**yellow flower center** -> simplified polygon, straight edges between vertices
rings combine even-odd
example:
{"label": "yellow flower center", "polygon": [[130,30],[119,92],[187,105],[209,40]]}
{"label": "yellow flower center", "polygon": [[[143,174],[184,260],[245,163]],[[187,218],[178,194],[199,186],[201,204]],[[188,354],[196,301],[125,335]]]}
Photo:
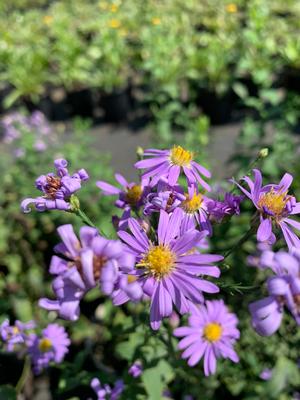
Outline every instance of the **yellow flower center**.
{"label": "yellow flower center", "polygon": [[262,211],[266,211],[263,209],[266,209],[273,213],[275,217],[281,216],[289,199],[289,196],[287,196],[287,192],[282,193],[278,192],[275,192],[273,188],[272,188],[269,192],[262,194],[258,202],[259,207]]}
{"label": "yellow flower center", "polygon": [[161,19],[157,17],[153,17],[151,21],[153,25],[160,25],[161,23]]}
{"label": "yellow flower center", "polygon": [[120,21],[116,19],[112,19],[111,21],[110,19],[109,26],[114,29],[118,29],[121,25]]}
{"label": "yellow flower center", "polygon": [[183,167],[184,166],[190,166],[190,162],[192,161],[193,157],[193,153],[184,149],[180,146],[174,146],[170,153],[170,159],[172,163],[172,164]]}
{"label": "yellow flower center", "polygon": [[16,335],[20,333],[20,331],[18,327],[17,326],[13,326],[12,331],[14,335]]}
{"label": "yellow flower center", "polygon": [[232,3],[230,3],[226,5],[226,11],[229,13],[235,13],[237,12],[237,8],[236,4]]}
{"label": "yellow flower center", "polygon": [[126,201],[131,205],[136,205],[140,199],[142,194],[142,187],[139,185],[135,185],[130,188],[127,189],[127,192],[125,196]]}
{"label": "yellow flower center", "polygon": [[127,279],[128,283],[132,283],[136,281],[138,278],[136,275],[127,275]]}
{"label": "yellow flower center", "polygon": [[204,338],[209,341],[212,342],[218,341],[221,338],[223,329],[222,328],[220,324],[216,323],[209,323],[204,327],[203,334]]}
{"label": "yellow flower center", "polygon": [[138,266],[142,266],[148,269],[151,274],[156,278],[159,279],[167,275],[173,270],[174,264],[176,260],[176,255],[166,246],[162,245],[158,245],[150,248],[148,252],[138,265]]}
{"label": "yellow flower center", "polygon": [[184,200],[181,204],[181,206],[187,214],[188,213],[192,214],[194,213],[200,208],[203,201],[202,195],[195,192],[194,193],[191,199],[188,194],[184,195],[186,196],[186,200]]}
{"label": "yellow flower center", "polygon": [[50,339],[46,338],[42,338],[39,342],[39,349],[41,352],[45,352],[49,351],[52,347],[52,341]]}

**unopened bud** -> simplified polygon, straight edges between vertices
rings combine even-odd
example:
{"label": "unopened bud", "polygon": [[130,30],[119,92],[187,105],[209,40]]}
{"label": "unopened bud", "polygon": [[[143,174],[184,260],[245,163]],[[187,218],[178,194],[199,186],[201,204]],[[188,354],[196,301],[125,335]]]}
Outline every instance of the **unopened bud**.
{"label": "unopened bud", "polygon": [[80,208],[80,203],[78,197],[74,195],[71,195],[70,200],[71,211],[74,212],[78,211]]}
{"label": "unopened bud", "polygon": [[267,157],[269,153],[269,149],[268,148],[264,148],[260,150],[259,153],[259,158],[265,158]]}
{"label": "unopened bud", "polygon": [[139,145],[136,149],[136,152],[137,156],[141,158],[142,157],[144,153],[144,149],[140,146]]}

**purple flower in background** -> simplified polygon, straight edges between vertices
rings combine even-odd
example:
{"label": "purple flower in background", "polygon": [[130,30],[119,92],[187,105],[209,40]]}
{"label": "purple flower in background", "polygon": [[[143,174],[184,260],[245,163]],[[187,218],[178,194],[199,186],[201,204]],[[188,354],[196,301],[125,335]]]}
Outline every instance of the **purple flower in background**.
{"label": "purple flower in background", "polygon": [[47,175],[42,175],[35,181],[36,188],[42,192],[42,196],[35,198],[28,198],[22,201],[21,206],[23,212],[27,213],[31,211],[28,204],[33,204],[38,211],[42,211],[54,209],[63,210],[71,210],[70,197],[81,188],[81,183],[89,179],[87,172],[83,169],[81,169],[71,176],[68,171],[67,166],[68,164],[66,160],[62,159],[57,159],[53,162],[56,169],[56,174],[52,173],[48,173]]}
{"label": "purple flower in background", "polygon": [[269,251],[263,252],[261,258],[264,268],[270,267],[275,274],[267,279],[267,287],[269,296],[265,298],[252,303],[248,306],[252,317],[252,324],[257,333],[263,336],[270,336],[278,330],[282,321],[284,306],[288,309],[293,316],[297,324],[300,325],[300,250],[295,248],[290,254],[283,251],[275,253]]}
{"label": "purple flower in background", "polygon": [[145,201],[144,212],[145,215],[149,215],[154,212],[159,212],[161,209],[169,213],[174,211],[174,209],[178,207],[186,198],[184,194],[183,188],[179,185],[170,186],[166,179],[160,179],[157,184],[156,189],[156,193],[152,193],[148,194]]}
{"label": "purple flower in background", "polygon": [[140,361],[135,361],[131,366],[128,371],[128,373],[134,377],[134,378],[138,378],[143,373],[143,369],[142,365]]}
{"label": "purple flower in background", "polygon": [[259,377],[263,380],[267,381],[271,379],[272,377],[272,369],[266,368],[260,373]]}
{"label": "purple flower in background", "polygon": [[124,390],[124,384],[123,380],[117,380],[114,387],[112,388],[107,384],[102,385],[99,379],[97,378],[93,378],[91,382],[91,386],[92,388],[95,392],[97,396],[97,400],[117,400],[121,395]]}
{"label": "purple flower in background", "polygon": [[254,182],[247,176],[242,179],[248,184],[250,191],[247,190],[236,182],[234,182],[240,189],[253,203],[259,212],[260,218],[260,222],[257,234],[257,240],[262,242],[266,241],[273,242],[275,241],[275,237],[272,231],[272,225],[273,223],[281,229],[287,244],[290,249],[293,247],[300,247],[300,241],[292,229],[300,230],[300,223],[288,217],[291,215],[300,214],[300,202],[296,202],[295,196],[288,195],[288,190],[293,180],[292,175],[286,173],[278,184],[269,184],[265,186],[262,186],[262,176],[260,171],[254,168]]}
{"label": "purple flower in background", "polygon": [[204,374],[207,376],[216,373],[216,362],[217,358],[227,358],[236,363],[240,360],[233,347],[240,334],[237,328],[238,320],[234,313],[230,313],[222,300],[215,300],[211,301],[206,301],[206,305],[202,305],[198,307],[191,305],[191,313],[188,326],[180,327],[174,330],[174,335],[178,337],[183,337],[178,344],[179,349],[185,349],[181,357],[188,360],[188,365],[192,367],[198,363],[203,356],[204,358]]}
{"label": "purple flower in background", "polygon": [[109,240],[99,235],[98,231],[94,228],[84,226],[80,230],[80,240],[77,238],[71,225],[63,225],[58,228],[58,232],[63,242],[55,247],[55,251],[63,256],[53,256],[50,265],[50,273],[56,276],[52,286],[57,298],[56,300],[52,300],[44,298],[39,300],[39,305],[48,310],[57,311],[62,318],[70,320],[77,320],[80,312],[79,306],[81,298],[85,295],[85,293],[99,284],[104,294],[112,294],[119,277],[119,268],[129,272],[133,269],[135,260],[134,256],[128,252],[123,244],[119,241],[113,240]]}
{"label": "purple flower in background", "polygon": [[102,191],[105,196],[116,195],[120,198],[115,202],[116,207],[123,209],[124,208],[139,208],[142,204],[147,191],[147,181],[142,181],[140,185],[133,182],[129,182],[120,174],[115,174],[115,178],[119,184],[124,188],[122,189],[117,187],[103,181],[98,181],[96,184]]}
{"label": "purple flower in background", "polygon": [[198,275],[207,275],[219,278],[220,270],[211,263],[222,260],[223,256],[206,254],[189,254],[205,234],[192,229],[181,235],[180,228],[183,217],[182,210],[176,208],[173,213],[169,214],[162,210],[160,212],[156,243],[151,242],[135,219],[129,219],[130,234],[124,231],[119,231],[118,235],[127,245],[128,250],[137,257],[136,274],[145,294],[151,298],[150,317],[151,327],[156,330],[160,327],[162,318],[170,316],[173,310],[173,303],[181,314],[189,312],[189,300],[195,303],[202,303],[204,300],[202,292],[215,293],[219,291],[218,287],[214,284],[198,277]]}
{"label": "purple flower in background", "polygon": [[224,217],[234,215],[240,215],[240,204],[244,198],[244,195],[239,196],[229,193],[225,193],[223,201],[219,200],[210,200],[208,211],[211,219],[216,221],[221,222]]}
{"label": "purple flower in background", "polygon": [[16,320],[14,325],[10,325],[8,320],[4,320],[0,327],[0,336],[5,345],[6,350],[10,352],[15,350],[15,345],[17,345],[25,342],[27,331],[35,328],[35,321],[30,321],[26,323],[22,323],[21,321]]}
{"label": "purple flower in background", "polygon": [[68,351],[68,347],[71,343],[69,338],[63,327],[57,324],[53,323],[48,325],[42,332],[42,336],[38,336],[34,334],[29,335],[27,342],[28,352],[31,358],[34,372],[37,374],[41,373],[43,369],[47,368],[51,362],[60,363],[62,362],[65,356]]}
{"label": "purple flower in background", "polygon": [[197,181],[202,187],[208,191],[210,190],[210,186],[205,182],[201,176],[202,175],[207,178],[211,177],[210,172],[205,168],[193,160],[195,155],[191,152],[184,149],[180,146],[174,146],[172,149],[168,150],[148,149],[144,151],[144,156],[149,158],[139,161],[134,166],[139,169],[146,169],[142,176],[145,179],[152,178],[151,186],[154,186],[162,177],[166,177],[171,186],[175,185],[178,180],[181,170],[183,170],[183,172],[186,177],[189,184],[196,184]]}

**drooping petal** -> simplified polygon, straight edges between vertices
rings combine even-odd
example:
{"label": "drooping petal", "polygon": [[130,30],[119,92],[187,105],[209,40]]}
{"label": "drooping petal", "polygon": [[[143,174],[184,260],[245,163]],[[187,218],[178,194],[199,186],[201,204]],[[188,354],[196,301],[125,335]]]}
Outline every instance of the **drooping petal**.
{"label": "drooping petal", "polygon": [[272,232],[272,224],[270,219],[266,218],[260,224],[257,233],[257,240],[261,242],[267,241],[270,237]]}

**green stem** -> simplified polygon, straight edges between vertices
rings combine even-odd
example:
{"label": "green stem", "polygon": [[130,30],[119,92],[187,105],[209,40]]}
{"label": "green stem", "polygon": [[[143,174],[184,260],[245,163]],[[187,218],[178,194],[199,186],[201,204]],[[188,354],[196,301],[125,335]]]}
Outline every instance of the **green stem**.
{"label": "green stem", "polygon": [[224,254],[224,260],[234,251],[238,248],[250,238],[254,232],[254,227],[250,227],[250,228],[241,239]]}
{"label": "green stem", "polygon": [[79,216],[84,224],[86,224],[91,227],[96,228],[96,226],[94,224],[84,212],[80,209],[79,209],[74,213]]}
{"label": "green stem", "polygon": [[16,386],[16,390],[17,394],[20,394],[25,384],[28,379],[29,375],[31,371],[31,362],[29,357],[27,356],[25,359],[23,368],[22,373],[18,381]]}

